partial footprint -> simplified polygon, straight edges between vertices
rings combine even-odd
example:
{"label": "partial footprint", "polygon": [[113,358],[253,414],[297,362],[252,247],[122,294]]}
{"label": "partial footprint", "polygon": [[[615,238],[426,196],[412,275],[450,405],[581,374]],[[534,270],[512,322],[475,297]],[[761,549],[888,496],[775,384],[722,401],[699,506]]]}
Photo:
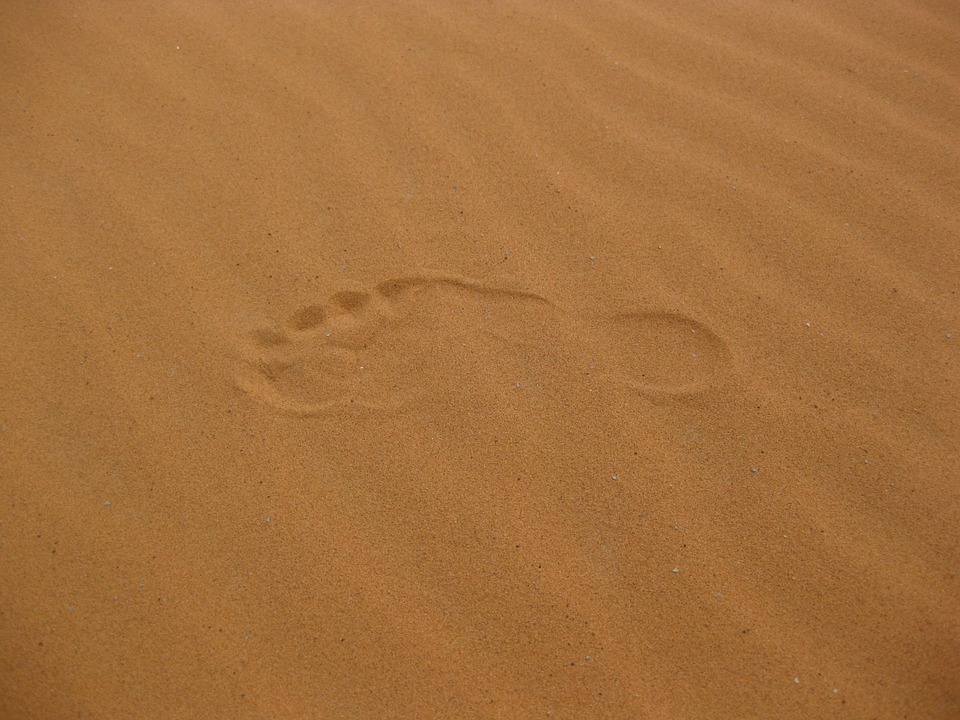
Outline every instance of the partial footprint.
{"label": "partial footprint", "polygon": [[720,385],[730,372],[731,357],[727,344],[704,325],[682,314],[656,311],[619,314],[597,321],[596,330],[610,354],[609,370],[622,378],[627,385],[653,398],[658,399],[694,395]]}
{"label": "partial footprint", "polygon": [[538,373],[557,373],[590,362],[611,382],[660,400],[701,393],[718,384],[729,371],[730,355],[726,344],[705,326],[682,315],[663,312],[641,312],[590,318],[563,310],[540,295],[522,290],[494,287],[461,278],[435,274],[422,274],[385,280],[369,291],[346,290],[335,293],[325,303],[301,308],[281,327],[255,330],[238,376],[238,386],[271,406],[299,415],[316,415],[341,406],[351,405],[384,410],[397,409],[427,392],[455,392],[460,385],[475,382],[508,383]]}
{"label": "partial footprint", "polygon": [[523,291],[490,288],[468,280],[448,276],[424,274],[382,281],[369,292],[350,290],[334,293],[325,303],[303,307],[293,314],[282,328],[256,329],[242,354],[243,362],[237,377],[238,386],[272,406],[300,415],[315,415],[338,406],[349,405],[380,409],[397,409],[430,389],[442,387],[443,381],[477,350],[475,341],[489,325],[518,342],[527,330],[522,322],[538,315],[537,311],[556,312],[544,298]]}
{"label": "partial footprint", "polygon": [[355,395],[364,369],[364,350],[379,329],[384,315],[368,292],[342,291],[332,296],[326,304],[306,306],[295,313],[282,329],[270,328],[257,330],[252,334],[250,347],[243,354],[244,362],[238,376],[238,385],[253,395],[278,408],[304,415],[316,414],[339,404],[344,398]]}

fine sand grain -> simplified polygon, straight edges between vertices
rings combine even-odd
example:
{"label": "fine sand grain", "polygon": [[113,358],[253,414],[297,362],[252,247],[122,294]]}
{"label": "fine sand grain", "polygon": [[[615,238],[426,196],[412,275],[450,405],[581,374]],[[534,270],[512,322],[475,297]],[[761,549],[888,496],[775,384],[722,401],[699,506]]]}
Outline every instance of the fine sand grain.
{"label": "fine sand grain", "polygon": [[954,0],[577,2],[496,1],[57,2],[2,1],[0,14],[0,719],[232,718],[960,718],[960,6]]}

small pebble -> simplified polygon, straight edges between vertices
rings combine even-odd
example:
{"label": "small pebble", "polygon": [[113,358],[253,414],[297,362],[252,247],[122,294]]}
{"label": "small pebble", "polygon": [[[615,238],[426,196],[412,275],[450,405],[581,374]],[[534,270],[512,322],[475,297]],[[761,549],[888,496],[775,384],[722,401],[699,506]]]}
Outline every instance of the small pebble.
{"label": "small pebble", "polygon": [[265,523],[269,524],[271,522],[271,518],[269,517],[268,516],[265,520]]}
{"label": "small pebble", "polygon": [[751,468],[751,472],[753,473],[757,473],[759,472],[759,468]]}
{"label": "small pebble", "polygon": [[617,481],[618,479],[618,475],[615,474],[611,476],[613,481]]}
{"label": "small pebble", "polygon": [[111,501],[104,501],[103,504],[103,506],[107,507],[111,506]]}
{"label": "small pebble", "polygon": [[676,574],[680,572],[679,570],[680,569],[676,567],[672,569],[672,573]]}
{"label": "small pebble", "polygon": [[800,684],[800,678],[798,677],[794,677],[794,681],[796,684]]}

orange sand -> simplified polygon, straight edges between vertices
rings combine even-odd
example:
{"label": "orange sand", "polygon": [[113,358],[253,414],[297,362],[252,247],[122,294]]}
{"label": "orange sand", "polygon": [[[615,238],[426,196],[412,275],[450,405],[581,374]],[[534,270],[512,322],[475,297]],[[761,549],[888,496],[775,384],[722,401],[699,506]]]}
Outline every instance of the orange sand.
{"label": "orange sand", "polygon": [[0,718],[960,718],[960,6],[955,2],[453,2],[8,2],[0,4]]}

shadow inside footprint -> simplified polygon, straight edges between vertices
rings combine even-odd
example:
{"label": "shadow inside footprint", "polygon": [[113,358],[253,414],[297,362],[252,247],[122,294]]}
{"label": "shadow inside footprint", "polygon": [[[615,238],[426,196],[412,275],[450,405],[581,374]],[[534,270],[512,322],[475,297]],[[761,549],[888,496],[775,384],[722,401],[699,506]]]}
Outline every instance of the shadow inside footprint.
{"label": "shadow inside footprint", "polygon": [[344,311],[349,312],[356,312],[360,310],[368,304],[370,300],[370,295],[364,291],[340,291],[330,298],[330,302]]}
{"label": "shadow inside footprint", "polygon": [[326,310],[321,305],[309,305],[295,312],[289,323],[289,327],[296,331],[304,331],[313,329],[323,324],[327,316]]}

